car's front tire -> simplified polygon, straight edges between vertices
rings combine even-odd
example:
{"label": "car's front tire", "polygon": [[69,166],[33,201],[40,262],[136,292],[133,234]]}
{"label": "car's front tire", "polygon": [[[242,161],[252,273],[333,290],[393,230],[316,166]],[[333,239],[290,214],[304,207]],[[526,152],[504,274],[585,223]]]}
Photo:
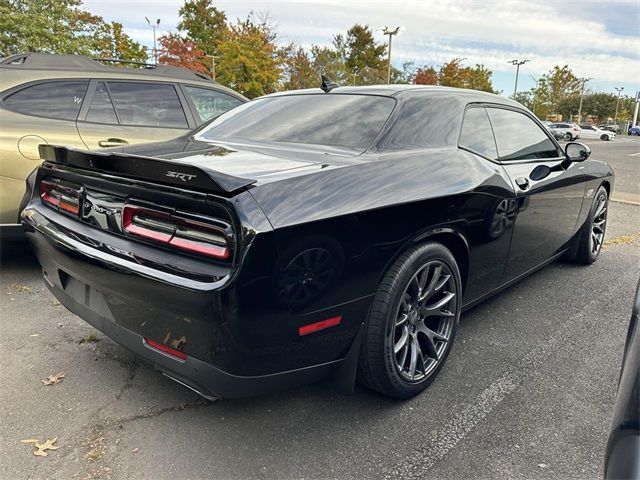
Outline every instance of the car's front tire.
{"label": "car's front tire", "polygon": [[610,137],[608,135],[602,134],[604,135],[601,135],[600,139],[603,141],[609,141]]}
{"label": "car's front tire", "polygon": [[573,138],[571,134],[572,133],[567,132],[566,134],[565,132],[564,138],[566,141],[570,141],[574,139]]}
{"label": "car's front tire", "polygon": [[462,291],[460,271],[455,259],[449,250],[440,243],[430,242],[412,248],[399,257],[389,269],[380,283],[365,328],[363,343],[361,348],[358,369],[358,380],[370,388],[386,395],[398,398],[409,398],[423,391],[436,377],[449,354],[457,328],[462,304]]}

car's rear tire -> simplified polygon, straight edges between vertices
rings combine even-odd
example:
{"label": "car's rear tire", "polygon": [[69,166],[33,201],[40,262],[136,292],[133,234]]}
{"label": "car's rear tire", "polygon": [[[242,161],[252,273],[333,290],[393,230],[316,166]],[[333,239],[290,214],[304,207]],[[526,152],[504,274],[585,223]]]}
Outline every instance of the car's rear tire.
{"label": "car's rear tire", "polygon": [[358,365],[358,380],[366,386],[383,394],[398,398],[409,398],[423,391],[436,377],[450,352],[459,320],[462,302],[462,291],[460,271],[455,259],[449,250],[440,243],[430,242],[412,248],[400,256],[389,269],[380,283],[367,320]]}
{"label": "car's rear tire", "polygon": [[579,242],[573,262],[579,263],[587,265],[593,263],[598,257],[602,248],[603,243],[606,230],[608,207],[609,200],[607,190],[601,185],[596,192],[588,218],[581,230],[578,242]]}

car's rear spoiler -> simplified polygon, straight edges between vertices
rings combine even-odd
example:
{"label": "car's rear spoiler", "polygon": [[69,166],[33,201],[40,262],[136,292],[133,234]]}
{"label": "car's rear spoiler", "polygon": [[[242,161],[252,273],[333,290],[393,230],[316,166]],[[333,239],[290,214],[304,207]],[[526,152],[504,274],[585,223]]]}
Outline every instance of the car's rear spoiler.
{"label": "car's rear spoiler", "polygon": [[114,152],[105,152],[85,151],[67,147],[48,145],[39,145],[39,153],[41,158],[49,162],[102,172],[164,184],[181,186],[191,189],[214,193],[231,193],[253,184],[256,180],[229,175],[203,167],[161,159]]}

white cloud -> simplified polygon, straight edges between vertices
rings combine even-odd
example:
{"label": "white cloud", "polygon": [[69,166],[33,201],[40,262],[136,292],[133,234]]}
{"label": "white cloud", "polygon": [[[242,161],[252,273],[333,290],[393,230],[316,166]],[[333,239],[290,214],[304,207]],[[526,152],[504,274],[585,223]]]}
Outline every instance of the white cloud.
{"label": "white cloud", "polygon": [[[391,2],[356,0],[303,0],[295,1],[219,0],[214,3],[231,18],[244,17],[251,11],[269,11],[277,24],[282,40],[308,45],[312,43],[329,44],[334,34],[343,32],[355,23],[365,23],[376,29],[384,25],[403,25],[407,30],[394,40],[394,58],[399,59],[412,59],[418,62],[443,62],[455,57],[466,57],[468,63],[482,63],[495,71],[512,71],[506,62],[513,58],[527,58],[532,61],[522,68],[523,74],[542,74],[555,65],[569,64],[576,74],[608,82],[637,82],[640,77],[640,35],[619,35],[607,30],[605,22],[581,19],[580,10],[589,8],[589,1],[571,2],[505,0],[480,2],[456,0]],[[144,15],[162,18],[161,28],[176,28],[181,0],[87,0],[84,5],[93,12],[122,22],[134,38],[147,44],[152,43],[152,34],[144,19]],[[619,3],[611,8],[628,8],[631,15],[638,14],[638,0],[627,0],[627,6]],[[378,40],[384,41],[383,35],[377,31]]]}

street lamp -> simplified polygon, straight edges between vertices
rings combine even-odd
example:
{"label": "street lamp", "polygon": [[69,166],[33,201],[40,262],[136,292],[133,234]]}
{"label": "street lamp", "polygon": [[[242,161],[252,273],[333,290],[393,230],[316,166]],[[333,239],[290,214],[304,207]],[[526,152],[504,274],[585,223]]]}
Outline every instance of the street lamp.
{"label": "street lamp", "polygon": [[205,55],[205,57],[210,58],[212,63],[211,66],[211,72],[212,80],[215,81],[216,79],[216,65],[215,61],[217,57],[218,58],[220,57],[217,55]]}
{"label": "street lamp", "polygon": [[617,121],[617,118],[619,103],[621,93],[624,89],[624,87],[616,87],[614,88],[618,93],[617,99],[615,112],[614,119],[614,125]]}
{"label": "street lamp", "polygon": [[515,59],[508,62],[509,63],[516,66],[516,73],[514,91],[513,98],[515,99],[517,92],[518,83],[519,71],[520,66],[530,61],[526,59],[522,60]]}
{"label": "street lamp", "polygon": [[584,90],[586,83],[592,79],[592,77],[588,77],[590,78],[584,78],[578,79],[581,83],[581,90],[579,107],[578,116],[578,124],[582,123],[581,122],[581,114],[582,106],[583,102]]}
{"label": "street lamp", "polygon": [[388,47],[388,65],[387,80],[387,84],[390,84],[391,70],[391,57],[392,37],[397,35],[400,30],[400,25],[394,29],[396,30],[391,30],[387,27],[384,27],[383,34],[389,36]]}
{"label": "street lamp", "polygon": [[158,64],[157,55],[156,32],[156,28],[158,28],[160,23],[160,19],[159,18],[157,19],[155,24],[152,24],[150,20],[145,15],[145,18],[148,24],[152,27],[153,31],[153,36],[154,46],[153,51],[154,61],[157,66],[157,62]]}

